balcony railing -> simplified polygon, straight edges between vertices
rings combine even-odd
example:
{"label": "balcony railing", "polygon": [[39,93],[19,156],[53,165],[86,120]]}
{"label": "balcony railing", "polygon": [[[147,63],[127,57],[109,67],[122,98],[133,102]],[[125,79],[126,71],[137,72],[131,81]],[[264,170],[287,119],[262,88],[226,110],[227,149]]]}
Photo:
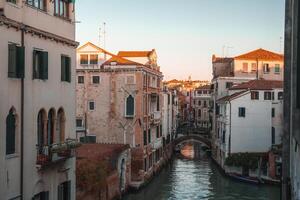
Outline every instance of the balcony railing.
{"label": "balcony railing", "polygon": [[161,118],[161,114],[160,111],[153,111],[155,112],[151,112],[150,119],[152,124],[158,124],[159,123]]}
{"label": "balcony railing", "polygon": [[49,145],[37,145],[37,158],[36,163],[39,167],[43,168],[52,164],[65,160],[74,156],[75,154],[75,149],[80,146],[80,143],[73,139],[68,139],[63,143],[57,143]]}

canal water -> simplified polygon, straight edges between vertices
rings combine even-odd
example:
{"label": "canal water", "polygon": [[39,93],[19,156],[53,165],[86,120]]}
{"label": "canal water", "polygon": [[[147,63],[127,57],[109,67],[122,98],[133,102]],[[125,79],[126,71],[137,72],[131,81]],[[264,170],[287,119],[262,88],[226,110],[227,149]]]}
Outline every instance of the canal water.
{"label": "canal water", "polygon": [[202,149],[200,144],[195,143],[191,143],[184,146],[180,155],[176,155],[169,165],[164,168],[159,175],[158,175],[144,188],[137,193],[131,194],[124,197],[125,200],[202,200],[280,200],[280,188],[275,186],[260,186],[243,183],[224,177],[220,172],[217,167],[206,155]]}

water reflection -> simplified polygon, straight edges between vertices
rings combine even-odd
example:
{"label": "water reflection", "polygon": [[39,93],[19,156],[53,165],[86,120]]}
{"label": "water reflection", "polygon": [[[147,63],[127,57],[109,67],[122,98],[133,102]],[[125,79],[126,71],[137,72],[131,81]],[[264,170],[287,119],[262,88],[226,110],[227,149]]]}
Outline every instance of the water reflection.
{"label": "water reflection", "polygon": [[217,168],[208,158],[201,145],[196,143],[188,143],[182,148],[181,155],[176,156],[170,164],[156,177],[153,180],[146,188],[135,194],[131,194],[125,197],[126,200],[164,200],[166,199],[171,200],[175,199],[184,200],[200,199],[207,200],[279,200],[280,192],[279,188],[275,187],[261,186],[250,185],[234,181],[223,176]]}

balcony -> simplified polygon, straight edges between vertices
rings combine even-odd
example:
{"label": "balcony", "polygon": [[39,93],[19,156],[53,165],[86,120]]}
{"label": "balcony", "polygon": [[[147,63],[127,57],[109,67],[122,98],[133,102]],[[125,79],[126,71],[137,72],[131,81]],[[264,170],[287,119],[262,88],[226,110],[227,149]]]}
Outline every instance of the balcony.
{"label": "balcony", "polygon": [[75,149],[80,146],[80,143],[73,139],[68,139],[63,143],[47,145],[37,145],[37,157],[36,164],[38,168],[44,168],[48,166],[52,165],[61,161],[67,160],[67,159],[72,157],[75,156]]}
{"label": "balcony", "polygon": [[160,122],[161,116],[161,112],[159,111],[153,111],[155,112],[151,112],[150,117],[151,124],[159,124]]}

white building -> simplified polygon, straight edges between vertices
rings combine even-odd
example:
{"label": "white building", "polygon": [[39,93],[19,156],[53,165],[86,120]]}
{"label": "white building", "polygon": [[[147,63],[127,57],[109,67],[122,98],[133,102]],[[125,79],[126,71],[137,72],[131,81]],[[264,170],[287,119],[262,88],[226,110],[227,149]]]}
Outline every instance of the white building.
{"label": "white building", "polygon": [[217,100],[219,107],[219,111],[217,114],[217,138],[215,141],[216,149],[219,156],[219,163],[222,167],[229,154],[242,153],[267,153],[273,145],[281,144],[283,112],[283,82],[281,81],[253,80],[233,87],[229,91],[229,95]]}
{"label": "white building", "polygon": [[76,142],[65,143],[67,139],[75,139],[75,60],[76,54],[75,49],[78,44],[75,40],[75,22],[74,4],[70,1],[57,0],[52,2],[40,0],[32,1],[10,0],[0,0],[0,61],[0,78],[1,82],[0,89],[1,96],[0,115],[0,125],[1,129],[0,140],[0,199],[75,199],[75,166],[74,149]]}

